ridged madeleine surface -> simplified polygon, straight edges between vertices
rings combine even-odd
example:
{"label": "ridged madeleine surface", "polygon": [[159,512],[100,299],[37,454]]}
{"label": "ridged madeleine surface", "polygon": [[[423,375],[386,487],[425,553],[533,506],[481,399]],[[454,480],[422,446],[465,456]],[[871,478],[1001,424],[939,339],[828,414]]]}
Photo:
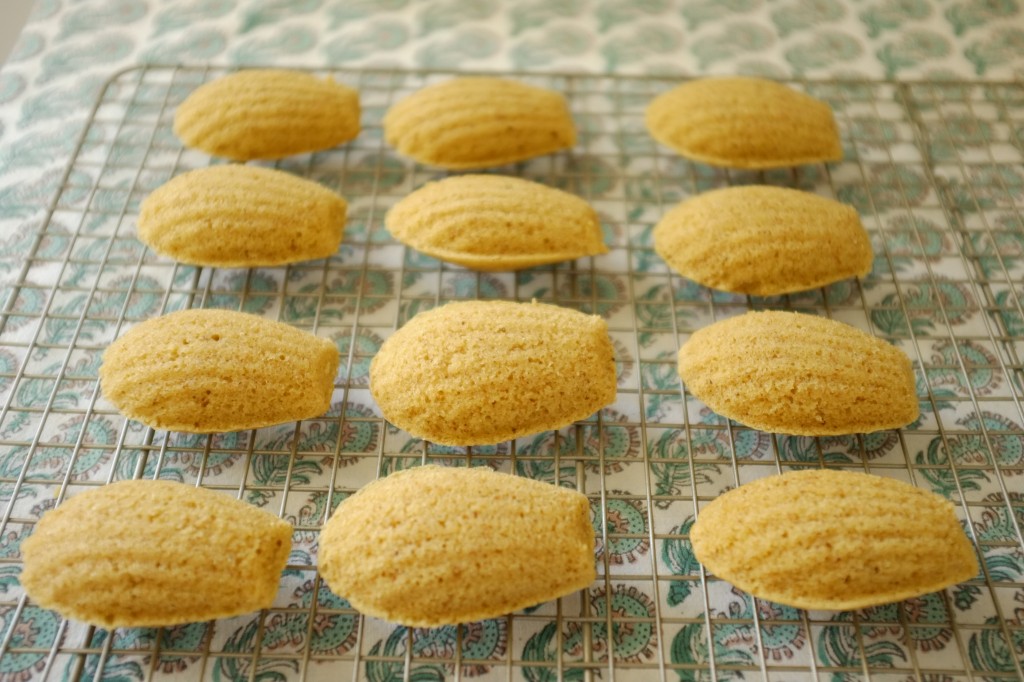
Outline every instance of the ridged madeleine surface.
{"label": "ridged madeleine surface", "polygon": [[893,602],[930,593],[974,577],[978,570],[975,554],[958,521],[951,503],[939,496],[894,479],[848,471],[828,470],[805,470],[759,479],[719,496],[700,511],[689,535],[696,557],[710,572],[759,598],[804,609],[849,610]]}
{"label": "ridged madeleine surface", "polygon": [[370,390],[386,419],[415,436],[446,445],[487,445],[567,425],[613,402],[616,392],[614,349],[603,319],[553,305],[499,301],[469,301],[453,303],[419,314],[386,340],[370,365]]}
{"label": "ridged madeleine surface", "polygon": [[817,316],[779,311],[751,312],[714,323],[694,333],[679,351],[678,369],[687,389],[720,415],[757,429],[795,435],[832,435],[870,432],[904,426],[918,418],[919,408],[910,360],[901,350],[850,325]]}
{"label": "ridged madeleine surface", "polygon": [[830,199],[806,192],[785,188],[762,186],[739,186],[705,192],[681,203],[665,214],[653,231],[655,251],[678,273],[705,286],[726,291],[764,296],[807,290],[847,278],[866,275],[871,270],[873,257],[870,241],[855,209]]}
{"label": "ridged madeleine surface", "polygon": [[490,77],[460,77],[425,87],[393,105],[382,120],[386,141],[402,154],[422,163],[450,169],[482,168],[516,162],[571,147],[575,144],[575,128],[564,97],[559,93],[512,80]]}
{"label": "ridged madeleine surface", "polygon": [[155,251],[183,263],[216,267],[245,267],[268,266],[331,257],[341,242],[346,215],[346,202],[340,196],[316,183],[281,171],[258,167],[237,165],[221,165],[191,171],[174,178],[150,194],[142,203],[137,224],[138,239]]}
{"label": "ridged madeleine surface", "polygon": [[185,145],[219,157],[240,161],[282,158],[291,155],[327,149],[355,138],[360,131],[360,105],[357,91],[327,78],[320,78],[304,72],[279,69],[251,69],[237,72],[202,85],[190,94],[176,109],[173,130]]}
{"label": "ridged madeleine surface", "polygon": [[387,214],[385,224],[390,233],[398,240],[430,256],[477,270],[513,270],[607,252],[597,215],[593,208],[579,197],[533,182],[513,177],[493,175],[461,175],[426,184],[397,203]]}
{"label": "ridged madeleine surface", "polygon": [[170,481],[132,480],[105,485],[74,496],[44,515],[22,547],[24,567],[20,580],[33,601],[66,617],[105,627],[166,626],[243,614],[271,606],[291,547],[291,525],[269,513],[220,493]]}
{"label": "ridged madeleine surface", "polygon": [[99,372],[103,395],[125,415],[154,428],[202,433],[248,429],[317,416],[328,409],[339,359],[338,350],[332,342],[278,322],[248,314],[224,310],[184,310],[145,321],[131,329],[106,349]]}
{"label": "ridged madeleine surface", "polygon": [[330,588],[365,614],[413,627],[434,627],[491,618],[544,602],[586,587],[594,580],[594,536],[588,499],[576,491],[483,468],[448,468],[429,465],[399,472],[371,484],[341,503],[321,533],[317,567]]}
{"label": "ridged madeleine surface", "polygon": [[775,81],[750,77],[717,77],[689,81],[657,96],[646,110],[646,126],[654,138],[687,158],[718,166],[755,169],[788,166],[842,159],[842,148],[832,111],[827,103]]}

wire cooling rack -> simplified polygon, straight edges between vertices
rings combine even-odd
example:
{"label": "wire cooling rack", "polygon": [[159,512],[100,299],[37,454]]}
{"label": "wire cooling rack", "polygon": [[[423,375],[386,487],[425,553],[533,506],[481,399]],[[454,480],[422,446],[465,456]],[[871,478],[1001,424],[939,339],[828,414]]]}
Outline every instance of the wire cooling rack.
{"label": "wire cooling rack", "polygon": [[[566,93],[580,131],[580,143],[571,151],[499,169],[578,193],[599,210],[610,254],[516,273],[475,273],[440,263],[397,245],[382,227],[383,214],[396,201],[441,173],[401,160],[383,142],[378,121],[391,102],[452,73],[330,70],[362,94],[364,132],[348,146],[275,164],[339,191],[351,204],[345,239],[335,258],[279,268],[220,270],[178,265],[145,250],[133,235],[139,201],[174,175],[212,163],[206,155],[183,149],[170,131],[174,107],[196,86],[226,72],[222,69],[148,66],[117,74],[103,90],[27,260],[13,270],[0,326],[0,678],[243,680],[696,680],[1021,680],[1024,651],[1024,365],[1024,86],[1008,83],[799,82],[793,85],[831,102],[843,136],[844,162],[767,172],[732,172],[689,163],[653,143],[642,126],[645,103],[676,83],[660,79],[516,74],[521,79]],[[378,476],[428,460],[456,466],[481,465],[578,488],[592,500],[599,578],[589,589],[508,617],[456,627],[410,630],[360,616],[325,587],[314,569],[318,530],[338,502]],[[293,549],[274,607],[259,614],[165,629],[102,630],[63,620],[29,600],[19,586],[20,544],[43,512],[83,489],[131,477],[171,479],[220,490],[278,513],[295,525]],[[981,575],[952,589],[887,606],[847,613],[807,612],[751,598],[701,570],[686,536],[699,507],[740,482],[800,467],[847,468],[900,478],[951,498],[983,562]],[[604,316],[618,354],[619,390],[615,404],[573,427],[487,448],[445,448],[421,442],[383,422],[367,390],[368,363],[384,338],[413,315],[448,299],[538,299]],[[185,307],[221,307],[258,313],[335,340],[343,356],[330,411],[321,418],[254,431],[203,436],[152,431],[120,417],[101,396],[96,379],[102,350],[137,321]],[[860,436],[817,438],[773,436],[724,421],[683,391],[675,371],[675,352],[694,329],[750,308],[783,308],[833,317],[890,340],[914,359],[922,418],[904,430]],[[870,233],[877,258],[870,276],[791,296],[756,298],[714,293],[670,273],[652,250],[650,230],[669,205],[710,188],[754,182],[796,187],[855,205]]]}

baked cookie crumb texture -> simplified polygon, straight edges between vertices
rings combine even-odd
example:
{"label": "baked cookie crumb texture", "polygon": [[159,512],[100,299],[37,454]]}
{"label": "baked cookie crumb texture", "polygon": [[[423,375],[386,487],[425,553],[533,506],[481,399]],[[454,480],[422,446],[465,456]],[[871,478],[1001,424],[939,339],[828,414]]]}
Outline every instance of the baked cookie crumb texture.
{"label": "baked cookie crumb texture", "polygon": [[595,541],[588,498],[573,490],[484,468],[452,468],[428,465],[395,473],[369,485],[341,503],[320,534],[319,569],[329,587],[363,613],[412,627],[435,627],[496,617],[562,596],[587,586],[595,579]]}
{"label": "baked cookie crumb texture", "polygon": [[869,237],[853,207],[807,192],[778,187],[749,185],[707,191],[682,202],[663,215],[653,232],[655,250],[676,272],[702,285],[719,290],[761,296],[771,296],[817,288],[846,278],[867,276],[873,266],[873,253]]}
{"label": "baked cookie crumb texture", "polygon": [[449,169],[471,169],[491,167],[528,159],[571,147],[576,143],[576,131],[566,100],[560,93],[513,80],[493,77],[458,77],[423,88],[392,105],[382,121],[386,141],[401,154],[421,163]]}
{"label": "baked cookie crumb texture", "polygon": [[974,577],[979,569],[974,549],[958,521],[951,503],[939,496],[894,479],[843,470],[801,470],[759,479],[719,496],[700,511],[689,535],[697,558],[710,572],[759,598],[804,609],[849,610],[893,602],[933,592]]}
{"label": "baked cookie crumb texture", "polygon": [[328,410],[340,357],[334,343],[288,325],[246,313],[212,309],[182,310],[137,324],[106,349],[99,372],[103,396],[123,414],[153,428],[200,433],[249,429],[317,416]]}
{"label": "baked cookie crumb texture", "polygon": [[916,420],[920,411],[910,359],[897,347],[844,323],[812,315],[778,311],[755,311],[719,321],[692,334],[678,353],[678,368],[687,390],[719,414],[756,429],[785,434],[814,436],[864,433],[901,427]]}
{"label": "baked cookie crumb texture", "polygon": [[292,525],[267,512],[218,492],[170,481],[130,480],[110,484],[75,495],[43,515],[22,547],[24,568],[19,579],[34,602],[68,617],[103,627],[156,627],[235,616],[271,606],[291,548]]}
{"label": "baked cookie crumb texture", "polygon": [[751,77],[713,77],[689,81],[661,94],[650,103],[645,114],[646,125],[652,137],[689,159],[718,166],[751,169],[772,168],[839,160],[844,155],[831,107],[827,103],[775,81]]}
{"label": "baked cookie crumb texture", "polygon": [[607,253],[597,213],[586,201],[569,193],[515,177],[496,175],[458,175],[424,185],[401,200],[387,212],[385,223],[388,231],[398,240],[430,256],[469,268],[482,271],[515,270],[587,256]]}
{"label": "baked cookie crumb texture", "polygon": [[387,420],[415,436],[441,444],[466,446],[497,443],[517,437],[566,426],[615,401],[616,377],[614,350],[605,322],[599,317],[548,304],[499,301],[467,301],[448,304],[417,315],[385,341],[370,365],[370,391]]}
{"label": "baked cookie crumb texture", "polygon": [[183,144],[214,156],[239,161],[262,159],[277,159],[297,154],[327,149],[354,139],[360,131],[360,108],[358,92],[329,78],[320,78],[304,72],[281,69],[247,69],[230,74],[200,86],[179,105],[175,113],[173,130]]}
{"label": "baked cookie crumb texture", "polygon": [[341,243],[348,205],[339,195],[316,183],[281,171],[261,167],[232,164],[201,168],[177,176],[148,195],[141,204],[137,227],[138,239],[157,252],[179,262],[210,267],[247,267],[270,266],[331,257]]}

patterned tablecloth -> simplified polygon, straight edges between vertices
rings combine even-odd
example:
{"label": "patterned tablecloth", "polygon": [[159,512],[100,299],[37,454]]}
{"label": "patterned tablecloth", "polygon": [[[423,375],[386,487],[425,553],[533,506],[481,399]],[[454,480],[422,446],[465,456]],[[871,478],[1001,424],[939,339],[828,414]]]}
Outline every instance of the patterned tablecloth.
{"label": "patterned tablecloth", "polygon": [[[1024,16],[1015,0],[527,0],[504,3],[494,0],[40,0],[0,77],[0,618],[0,682],[36,679],[365,679],[369,680],[510,679],[1014,680],[1024,678],[1024,538],[1024,217]],[[376,476],[423,461],[484,465],[580,488],[593,502],[600,579],[588,590],[513,616],[457,627],[413,631],[361,617],[319,582],[315,569],[317,530],[333,506]],[[214,270],[178,266],[145,251],[133,237],[138,201],[172,175],[210,163],[203,154],[182,150],[170,130],[172,108],[195,86],[237,65],[313,67],[361,90],[365,131],[353,145],[276,164],[336,189],[351,202],[345,241],[336,258],[285,268]],[[28,601],[19,585],[20,545],[41,513],[80,489],[124,477],[161,477],[220,489],[280,513],[296,526],[292,556],[273,609],[259,614],[167,629],[100,630],[64,620]],[[607,256],[518,273],[476,274],[407,251],[389,238],[380,221],[387,207],[438,173],[395,156],[380,140],[379,118],[390,102],[452,71],[513,72],[567,94],[582,136],[575,150],[503,170],[578,192],[598,208],[611,251]],[[704,574],[688,546],[687,531],[699,506],[740,482],[802,465],[844,467],[902,478],[950,497],[984,561],[979,578],[943,592],[857,613],[810,613],[754,599]],[[427,445],[382,422],[365,385],[368,362],[386,335],[412,315],[447,299],[533,297],[601,314],[608,320],[619,357],[619,399],[581,425],[489,448],[455,449]],[[240,309],[274,317],[335,340],[344,357],[331,412],[300,424],[206,437],[153,431],[121,418],[100,396],[95,378],[102,350],[127,324],[188,305]],[[726,422],[683,391],[672,363],[679,345],[695,328],[754,306],[827,314],[899,344],[915,362],[923,418],[899,432],[820,439],[773,436]],[[670,274],[651,248],[650,230],[669,204],[713,187],[752,182],[793,186],[838,198],[859,208],[878,256],[870,276],[799,295],[764,299],[718,294]],[[833,104],[847,152],[843,163],[767,173],[732,173],[685,162],[652,143],[642,127],[643,105],[681,76],[737,73],[790,79]]]}

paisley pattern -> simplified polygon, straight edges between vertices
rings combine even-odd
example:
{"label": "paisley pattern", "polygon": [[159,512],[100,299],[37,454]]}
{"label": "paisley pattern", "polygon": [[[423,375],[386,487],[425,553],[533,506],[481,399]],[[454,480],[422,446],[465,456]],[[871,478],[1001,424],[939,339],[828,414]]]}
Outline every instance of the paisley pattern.
{"label": "paisley pattern", "polygon": [[[807,84],[836,110],[847,153],[843,164],[760,173],[729,173],[669,157],[647,137],[637,111],[670,81],[554,78],[554,87],[571,87],[582,152],[525,164],[514,171],[588,197],[598,209],[612,253],[595,262],[509,273],[471,273],[395,247],[382,226],[383,204],[429,178],[386,150],[373,128],[349,151],[284,160],[278,166],[342,190],[351,205],[345,241],[336,258],[300,267],[208,272],[155,259],[132,236],[140,199],[177,169],[207,162],[177,154],[177,140],[159,121],[201,78],[196,74],[128,71],[108,86],[105,109],[90,118],[90,108],[112,73],[141,64],[277,65],[658,76],[743,73],[781,78],[1018,79],[1024,74],[1022,4],[1011,0],[525,0],[508,4],[493,0],[37,0],[29,23],[0,72],[0,366],[0,501],[12,511],[0,534],[1,682],[28,682],[43,675],[52,646],[84,652],[54,660],[50,677],[134,681],[162,675],[221,680],[366,679],[372,680],[523,679],[533,682],[653,674],[663,660],[670,680],[758,679],[762,662],[791,670],[818,666],[822,679],[899,678],[910,668],[950,671],[949,679],[1012,679],[1020,670],[1022,598],[1024,501],[1024,417],[1018,410],[1022,390],[1024,208],[1024,96],[1018,86],[917,85],[906,87]],[[429,630],[400,628],[364,619],[320,582],[314,571],[318,528],[343,499],[375,477],[425,462],[494,467],[585,491],[592,503],[600,578],[588,590],[507,618]],[[171,628],[86,633],[20,597],[18,548],[63,482],[78,485],[142,476],[213,485],[279,513],[296,525],[292,554],[274,608],[261,615]],[[704,578],[687,540],[697,507],[749,474],[792,465],[892,469],[970,509],[964,520],[985,561],[985,579],[864,613],[824,615],[810,627],[801,611],[751,598],[723,582]],[[494,446],[455,449],[421,442],[383,423],[367,390],[369,362],[394,326],[442,301],[471,298],[534,298],[568,305],[610,320],[619,364],[620,401],[583,424]],[[915,361],[923,418],[904,431],[813,439],[771,435],[730,424],[685,394],[673,358],[684,335],[749,305],[817,311],[848,319],[903,347]],[[102,348],[128,324],[163,312],[198,305],[248,311],[312,330],[336,344],[343,358],[331,407],[322,418],[249,432],[204,436],[150,432],[111,413],[95,389]],[[764,182],[833,193],[864,215],[877,255],[871,276],[815,291],[764,300],[722,294],[666,273],[649,236],[663,206],[726,183]],[[403,75],[347,72],[367,93],[363,120],[376,124]],[[64,170],[84,129],[83,150],[65,179]]]}

